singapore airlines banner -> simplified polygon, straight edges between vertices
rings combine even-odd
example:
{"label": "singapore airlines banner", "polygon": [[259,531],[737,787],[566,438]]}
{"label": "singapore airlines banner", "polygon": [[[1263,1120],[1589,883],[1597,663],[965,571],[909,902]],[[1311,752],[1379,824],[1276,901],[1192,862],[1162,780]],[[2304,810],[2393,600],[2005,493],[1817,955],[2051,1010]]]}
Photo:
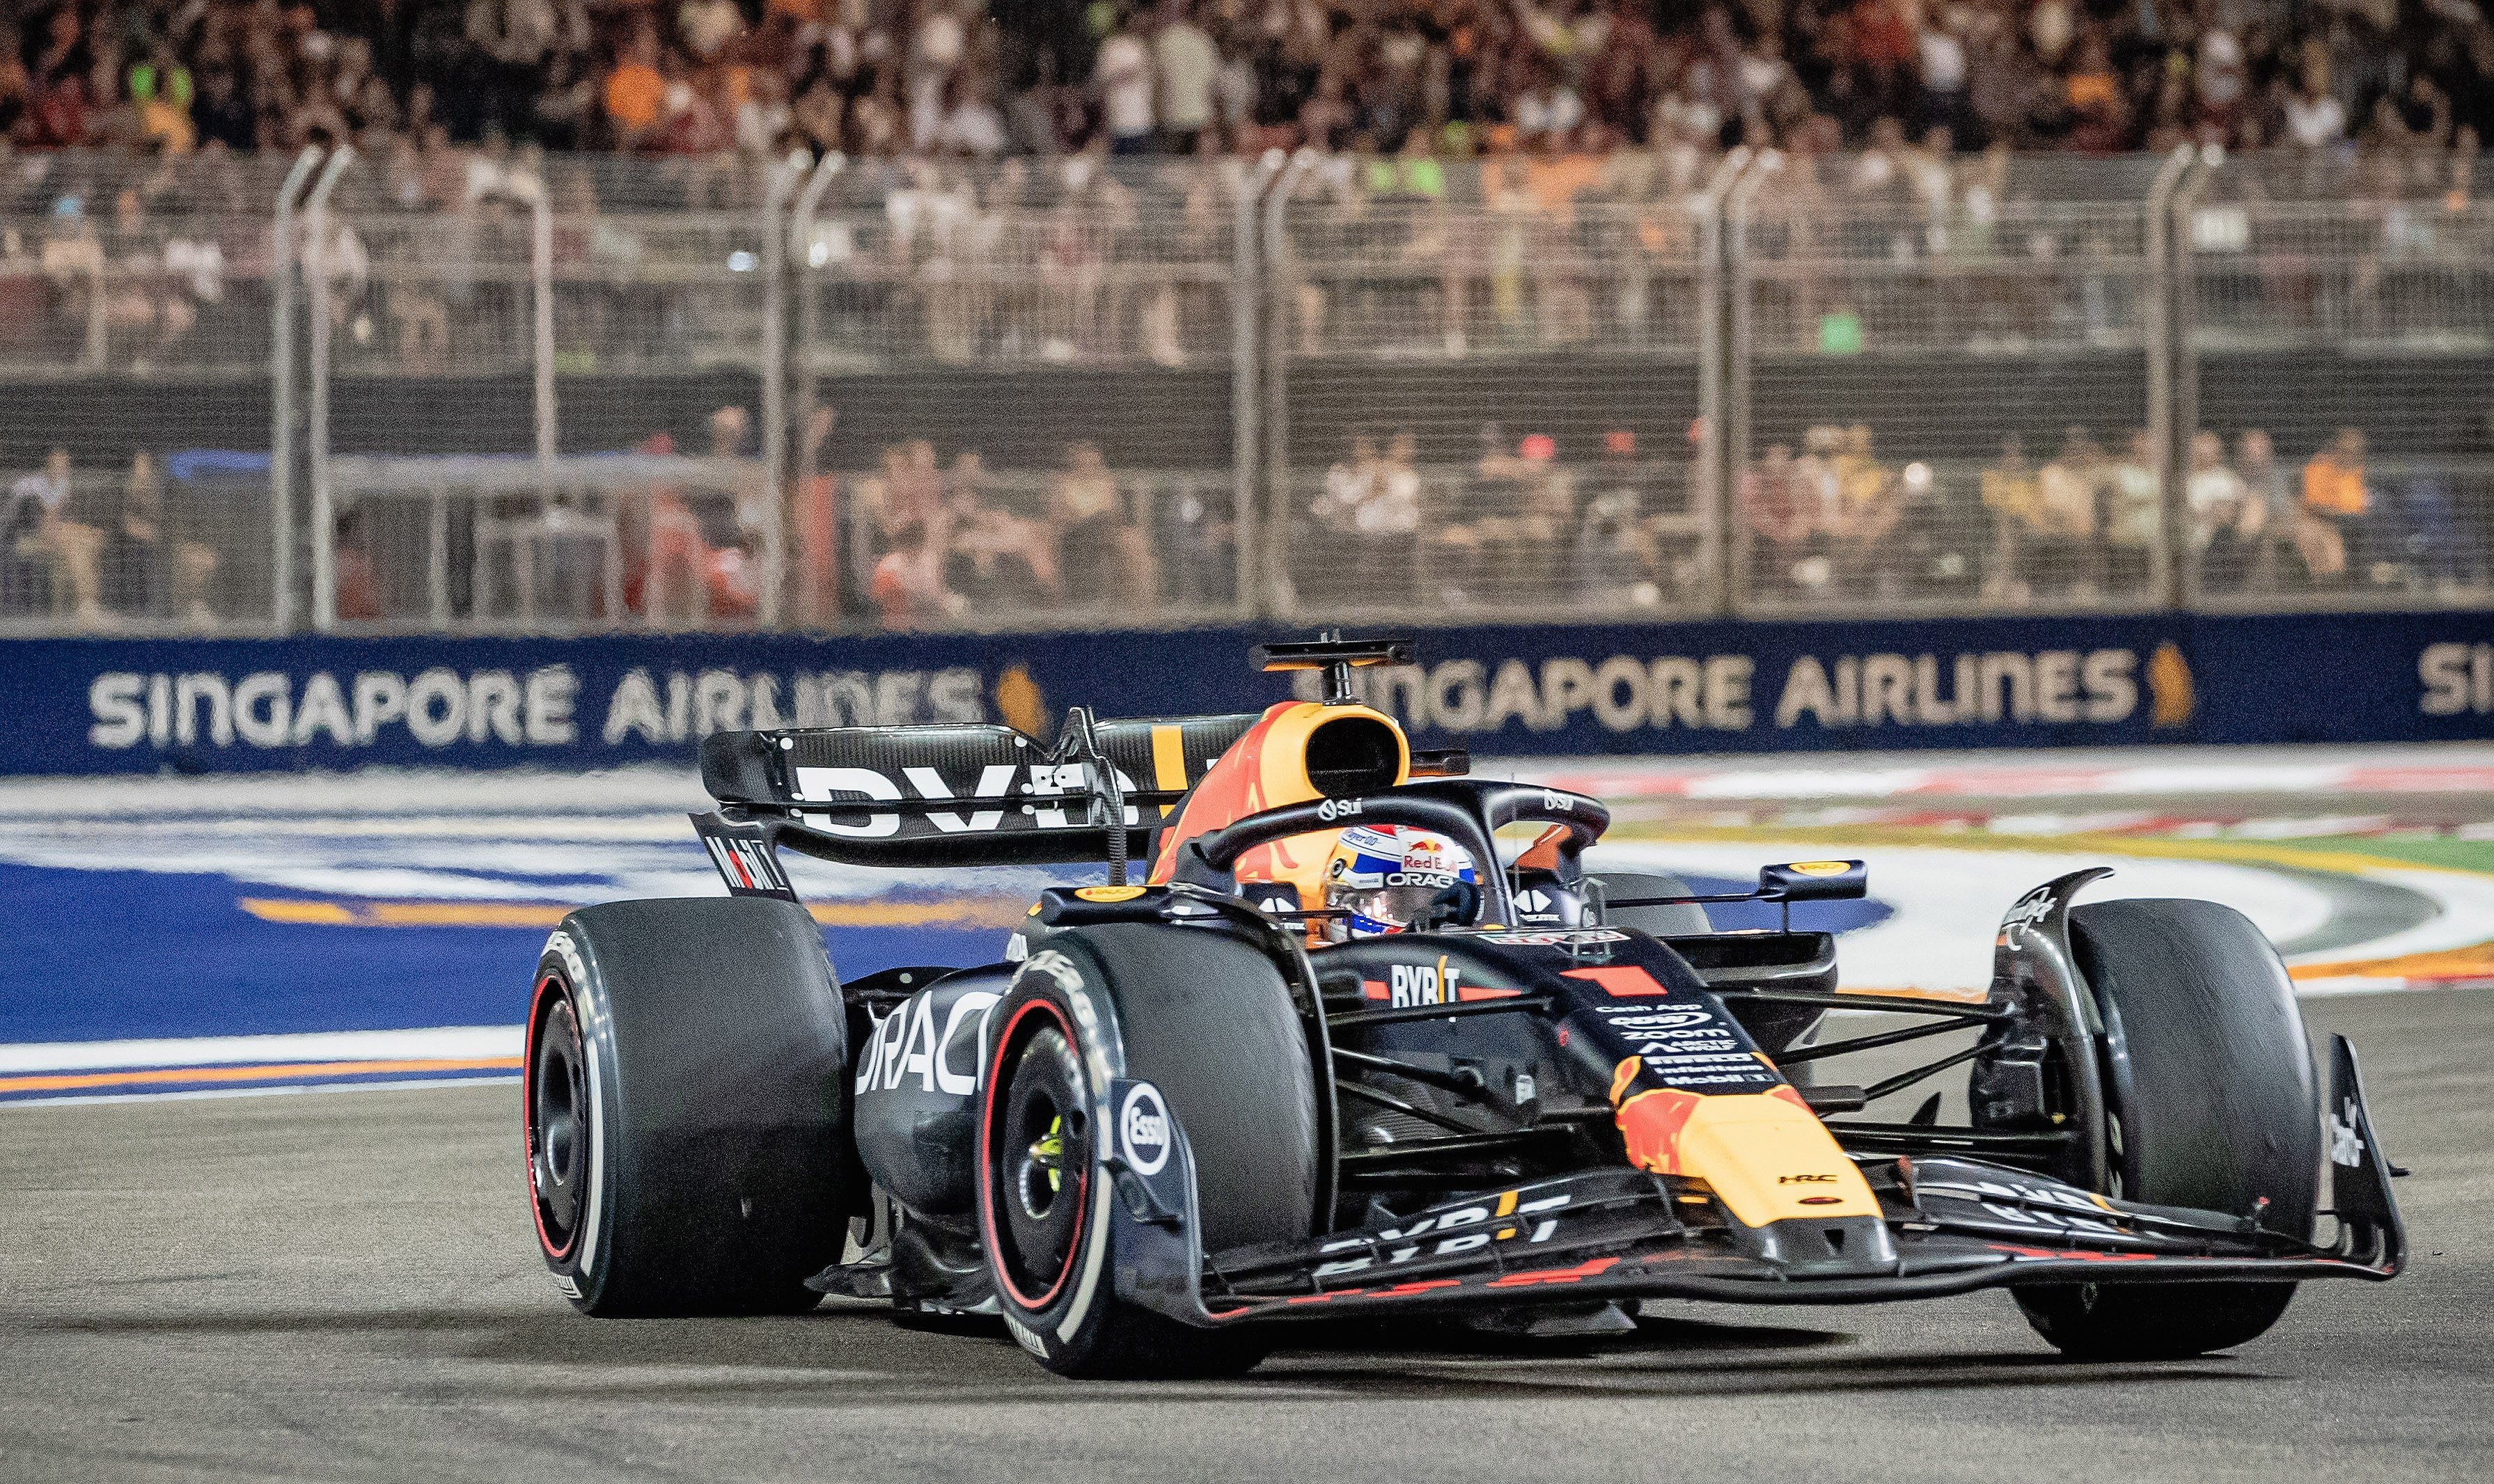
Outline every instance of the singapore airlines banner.
{"label": "singapore airlines banner", "polygon": [[[1157,715],[1251,710],[1293,694],[1293,677],[1250,673],[1247,646],[1296,632],[1274,624],[1178,631],[970,635],[33,640],[0,643],[0,771],[30,775],[399,766],[586,768],[690,758],[697,738],[720,729],[999,720],[1052,739],[1069,704],[1110,715]],[[1480,754],[1632,754],[1870,748],[2421,741],[2494,737],[2494,621],[2479,613],[2393,614],[1532,626],[1420,630],[1418,664],[1361,673],[1362,692],[1428,742],[1465,743]]]}

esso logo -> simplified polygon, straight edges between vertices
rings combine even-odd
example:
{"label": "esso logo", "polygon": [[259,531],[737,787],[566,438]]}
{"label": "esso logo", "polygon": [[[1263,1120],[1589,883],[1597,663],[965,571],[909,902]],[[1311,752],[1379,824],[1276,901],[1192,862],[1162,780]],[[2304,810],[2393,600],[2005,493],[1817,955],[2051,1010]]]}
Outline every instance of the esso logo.
{"label": "esso logo", "polygon": [[1128,1163],[1137,1173],[1147,1176],[1158,1173],[1168,1163],[1171,1144],[1169,1114],[1157,1091],[1148,1085],[1136,1085],[1126,1096],[1118,1116],[1118,1134]]}
{"label": "esso logo", "polygon": [[1608,1024],[1621,1029],[1674,1029],[1708,1023],[1712,1017],[1706,1011],[1669,1011],[1610,1017]]}

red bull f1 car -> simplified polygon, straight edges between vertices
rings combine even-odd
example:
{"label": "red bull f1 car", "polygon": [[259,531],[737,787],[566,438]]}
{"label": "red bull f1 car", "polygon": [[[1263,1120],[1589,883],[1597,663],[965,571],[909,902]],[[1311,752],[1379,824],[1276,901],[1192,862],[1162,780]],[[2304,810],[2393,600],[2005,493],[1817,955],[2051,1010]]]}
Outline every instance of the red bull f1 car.
{"label": "red bull f1 car", "polygon": [[[616,903],[571,913],[542,954],[527,1025],[525,1144],[536,1231],[559,1288],[590,1316],[801,1312],[828,1293],[888,1302],[903,1316],[995,1315],[1046,1369],[1076,1378],[1237,1374],[1309,1318],[1462,1315],[1496,1325],[1651,1299],[1853,1304],[2005,1287],[2045,1340],[2078,1357],[2176,1358],[2238,1345],[2271,1326],[2304,1280],[2393,1277],[2406,1242],[2349,1045],[2334,1038],[2319,1084],[2287,977],[2271,945],[2238,913],[2205,901],[2073,899],[2100,869],[2039,885],[2007,909],[1987,995],[1867,997],[1840,989],[1831,935],[1790,928],[1790,905],[1864,894],[1859,862],[1769,864],[1742,899],[1785,905],[1780,930],[1711,931],[1702,898],[1671,879],[1587,869],[1609,818],[1592,798],[1469,775],[1460,754],[1415,751],[1391,717],[1352,700],[1352,667],[1410,660],[1409,642],[1326,640],[1260,647],[1263,667],[1322,671],[1324,697],[1233,716],[1103,721],[1077,708],[1053,745],[999,725],[772,730],[712,736],[700,762],[716,809],[694,818],[730,895]],[[897,968],[841,984],[778,852],[870,867],[1106,866],[1107,884],[1046,889],[991,964]],[[1958,1069],[1969,1115],[1942,1123],[1936,1095],[1900,1122],[1865,1110]],[[1843,1079],[1846,1060],[1937,1048],[1868,1082]],[[1888,1011],[1877,1031],[1824,1031],[1829,1011]]]}

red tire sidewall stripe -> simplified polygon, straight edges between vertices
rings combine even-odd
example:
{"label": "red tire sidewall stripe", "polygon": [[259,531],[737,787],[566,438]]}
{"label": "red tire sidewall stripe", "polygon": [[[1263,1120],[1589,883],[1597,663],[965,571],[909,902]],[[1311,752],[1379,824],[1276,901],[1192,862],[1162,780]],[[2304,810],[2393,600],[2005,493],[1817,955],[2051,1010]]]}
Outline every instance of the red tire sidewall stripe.
{"label": "red tire sidewall stripe", "polygon": [[988,1071],[982,1107],[979,1163],[979,1206],[983,1233],[1000,1290],[1019,1307],[1030,1313],[1041,1313],[1060,1293],[1081,1250],[1088,1218],[1088,1161],[1077,1174],[1077,1209],[1073,1240],[1059,1273],[1049,1287],[1036,1298],[1025,1296],[1016,1287],[1000,1257],[996,1170],[992,1158],[997,1101],[1002,1085],[1005,1060],[1015,1045],[1015,1033],[1024,1016],[1035,1011],[1045,1012],[1063,1033],[1080,1070],[1081,1045],[1065,1011],[1045,996],[1028,1000],[1017,1009],[996,1039],[996,1053]]}
{"label": "red tire sidewall stripe", "polygon": [[[525,1125],[524,1155],[532,1214],[543,1255],[552,1262],[562,1263],[577,1246],[581,1232],[576,1228],[559,1248],[551,1239],[545,1225],[542,1202],[535,1189],[534,1146],[538,1131],[535,1127],[536,1108],[533,1099],[533,1079],[537,1051],[551,998],[569,998],[560,972],[547,972],[538,982],[532,999],[523,1061],[523,1102]],[[590,1054],[584,1039],[581,1054]]]}

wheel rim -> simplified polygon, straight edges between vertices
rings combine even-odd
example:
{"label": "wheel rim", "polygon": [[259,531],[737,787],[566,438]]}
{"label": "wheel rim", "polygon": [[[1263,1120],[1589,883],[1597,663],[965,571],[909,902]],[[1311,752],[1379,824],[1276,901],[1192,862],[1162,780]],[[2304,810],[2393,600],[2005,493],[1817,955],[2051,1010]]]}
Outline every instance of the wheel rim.
{"label": "wheel rim", "polygon": [[1091,1121],[1082,1098],[1083,1077],[1072,1047],[1059,1026],[1043,1024],[1023,1042],[999,1099],[988,1175],[995,1224],[999,1268],[1014,1297],[1032,1309],[1046,1305],[1063,1283],[1080,1246],[1087,1205]]}
{"label": "wheel rim", "polygon": [[558,1257],[567,1254],[576,1240],[586,1195],[591,1141],[585,1047],[578,1024],[567,998],[554,993],[540,1018],[531,1053],[528,1103],[529,1171],[541,1237],[550,1253]]}

